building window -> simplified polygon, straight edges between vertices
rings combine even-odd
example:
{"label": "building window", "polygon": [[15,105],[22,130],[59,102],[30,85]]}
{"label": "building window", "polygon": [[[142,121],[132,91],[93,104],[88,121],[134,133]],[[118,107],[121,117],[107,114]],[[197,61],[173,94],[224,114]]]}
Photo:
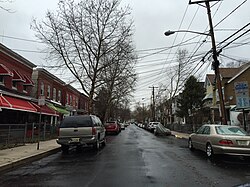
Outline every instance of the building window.
{"label": "building window", "polygon": [[4,85],[4,76],[0,76],[0,84],[3,85]]}
{"label": "building window", "polygon": [[17,89],[17,82],[16,81],[12,81],[12,88]]}
{"label": "building window", "polygon": [[72,95],[70,95],[70,102],[69,102],[72,107]]}
{"label": "building window", "polygon": [[23,92],[27,93],[27,86],[25,84],[23,87]]}
{"label": "building window", "polygon": [[51,94],[51,89],[50,85],[48,85],[47,90],[47,98],[50,98]]}
{"label": "building window", "polygon": [[78,107],[78,98],[76,96],[76,101],[75,101],[77,109]]}
{"label": "building window", "polygon": [[61,90],[58,90],[58,102],[61,102]]}
{"label": "building window", "polygon": [[75,106],[75,96],[73,96],[73,99],[72,106]]}
{"label": "building window", "polygon": [[43,96],[44,96],[44,84],[45,83],[41,82],[40,95]]}
{"label": "building window", "polygon": [[56,101],[56,88],[53,88],[53,100]]}
{"label": "building window", "polygon": [[66,104],[69,104],[69,96],[67,92],[66,97]]}

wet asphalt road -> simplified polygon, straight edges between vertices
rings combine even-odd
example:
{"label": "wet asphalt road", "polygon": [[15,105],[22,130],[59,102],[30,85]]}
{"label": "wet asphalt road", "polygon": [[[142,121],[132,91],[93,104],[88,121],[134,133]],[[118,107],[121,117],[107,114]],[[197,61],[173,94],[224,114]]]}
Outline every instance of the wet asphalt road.
{"label": "wet asphalt road", "polygon": [[250,183],[250,161],[229,157],[220,157],[213,161],[208,160],[203,152],[198,151],[190,152],[187,147],[187,140],[181,139],[177,139],[173,136],[163,137],[156,137],[151,133],[132,125],[118,135],[111,135],[107,137],[107,146],[96,152],[89,148],[84,148],[82,151],[70,150],[69,154],[58,153],[29,164],[0,176],[0,186],[75,186],[84,186],[97,187],[101,186],[108,187],[141,187],[152,186],[161,187],[175,186],[179,187],[190,186],[198,186],[202,187],[213,186],[237,186],[241,184]]}

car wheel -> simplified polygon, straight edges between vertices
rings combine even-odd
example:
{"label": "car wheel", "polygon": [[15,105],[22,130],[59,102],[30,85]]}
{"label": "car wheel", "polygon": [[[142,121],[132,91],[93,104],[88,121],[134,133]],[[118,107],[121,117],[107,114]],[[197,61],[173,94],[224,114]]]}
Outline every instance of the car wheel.
{"label": "car wheel", "polygon": [[189,139],[188,142],[188,147],[192,152],[194,149],[193,144],[191,139]]}
{"label": "car wheel", "polygon": [[93,146],[94,150],[98,151],[100,147],[100,146],[98,139],[94,144]]}
{"label": "car wheel", "polygon": [[62,144],[61,149],[63,153],[68,153],[69,147],[70,146],[63,145]]}
{"label": "car wheel", "polygon": [[206,147],[206,154],[208,158],[212,158],[214,153],[213,154],[213,150],[212,147],[210,143],[208,143]]}

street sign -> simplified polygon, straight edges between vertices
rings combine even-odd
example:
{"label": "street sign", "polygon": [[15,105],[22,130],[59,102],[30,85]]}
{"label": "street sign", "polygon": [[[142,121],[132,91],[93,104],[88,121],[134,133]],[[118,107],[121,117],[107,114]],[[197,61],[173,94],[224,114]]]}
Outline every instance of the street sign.
{"label": "street sign", "polygon": [[248,82],[246,81],[242,81],[244,82],[235,82],[234,84],[236,99],[236,104],[237,108],[246,108],[250,107],[249,97],[249,93]]}

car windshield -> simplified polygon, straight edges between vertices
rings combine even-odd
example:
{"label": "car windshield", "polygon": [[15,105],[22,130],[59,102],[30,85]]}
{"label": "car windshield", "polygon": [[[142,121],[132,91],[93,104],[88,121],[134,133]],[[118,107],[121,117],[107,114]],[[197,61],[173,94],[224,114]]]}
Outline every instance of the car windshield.
{"label": "car windshield", "polygon": [[61,127],[65,128],[80,127],[88,127],[92,126],[91,119],[89,116],[71,116],[69,117],[65,117],[62,122],[60,126]]}
{"label": "car windshield", "polygon": [[158,125],[160,123],[158,122],[154,122],[153,125]]}
{"label": "car windshield", "polygon": [[246,131],[245,131],[242,129],[238,127],[222,126],[219,126],[215,127],[217,134],[226,135],[236,135],[243,136],[247,135]]}

